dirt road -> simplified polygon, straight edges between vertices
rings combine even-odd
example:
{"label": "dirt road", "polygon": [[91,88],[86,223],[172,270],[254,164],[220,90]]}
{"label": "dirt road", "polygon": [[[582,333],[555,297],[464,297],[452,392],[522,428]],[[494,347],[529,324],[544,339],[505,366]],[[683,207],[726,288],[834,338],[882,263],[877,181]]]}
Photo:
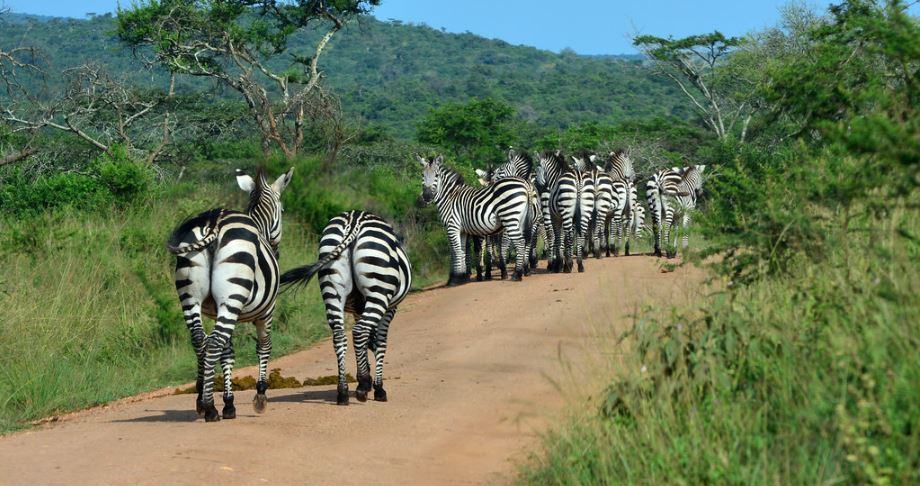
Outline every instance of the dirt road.
{"label": "dirt road", "polygon": [[[141,399],[75,414],[62,422],[0,438],[0,484],[161,484],[215,482],[219,484],[289,483],[302,484],[456,484],[507,483],[513,479],[516,466],[538,442],[538,433],[560,418],[568,395],[588,396],[602,372],[596,368],[611,362],[599,341],[612,330],[624,330],[637,304],[680,300],[696,293],[704,276],[694,268],[661,273],[653,257],[589,259],[586,274],[535,275],[520,283],[495,281],[428,291],[408,296],[392,325],[385,377],[389,403],[351,401],[348,407],[335,406],[335,386],[269,390],[269,406],[265,415],[255,415],[250,404],[254,391],[237,392],[238,419],[207,424],[195,415],[193,394]],[[335,359],[328,339],[307,350],[272,361],[271,367],[281,367],[285,376],[305,377],[334,374]],[[354,356],[349,347],[349,367],[353,374]],[[238,377],[255,371],[249,368],[237,371]]]}

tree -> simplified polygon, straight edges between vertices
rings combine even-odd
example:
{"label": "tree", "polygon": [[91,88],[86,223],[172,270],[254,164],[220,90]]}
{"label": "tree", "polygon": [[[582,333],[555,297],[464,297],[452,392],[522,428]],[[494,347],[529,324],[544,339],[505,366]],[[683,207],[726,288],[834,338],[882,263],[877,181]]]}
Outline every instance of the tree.
{"label": "tree", "polygon": [[731,84],[734,80],[721,76],[721,69],[726,58],[743,41],[736,37],[726,37],[718,31],[709,34],[691,36],[681,39],[664,38],[648,35],[639,36],[634,39],[634,45],[640,48],[646,56],[658,65],[662,73],[672,79],[690,100],[694,108],[702,118],[707,127],[714,131],[719,139],[723,140],[731,134],[737,122],[742,120],[740,138],[743,142],[752,115],[751,108],[746,100],[736,100],[730,96],[732,89]]}
{"label": "tree", "polygon": [[490,98],[485,99],[474,99],[467,103],[448,104],[439,108],[431,110],[424,120],[418,125],[417,136],[419,142],[440,146],[467,161],[481,165],[501,160],[504,156],[504,150],[514,141],[508,125],[514,113],[514,109],[506,103]]}
{"label": "tree", "polygon": [[[268,154],[275,145],[288,157],[296,156],[304,140],[304,125],[307,120],[312,96],[321,96],[316,89],[323,75],[318,68],[318,60],[331,39],[351,17],[368,12],[380,0],[151,0],[136,4],[128,10],[119,9],[117,17],[117,35],[128,45],[140,52],[146,47],[153,50],[154,61],[179,74],[211,78],[239,93],[244,99],[261,136],[263,153]],[[323,32],[310,53],[291,49],[289,42],[294,34],[314,27]],[[286,52],[290,56],[287,69],[277,70],[272,64]]]}

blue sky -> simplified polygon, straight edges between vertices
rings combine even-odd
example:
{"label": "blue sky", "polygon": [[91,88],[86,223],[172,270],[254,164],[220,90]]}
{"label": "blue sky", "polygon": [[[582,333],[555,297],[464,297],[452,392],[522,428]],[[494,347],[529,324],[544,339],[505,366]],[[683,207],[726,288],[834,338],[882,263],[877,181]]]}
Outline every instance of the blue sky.
{"label": "blue sky", "polygon": [[[779,18],[779,8],[789,0],[657,0],[635,1],[613,0],[384,0],[373,15],[382,20],[394,19],[405,22],[422,23],[451,32],[469,31],[485,37],[501,39],[513,44],[525,44],[557,52],[568,47],[581,54],[608,54],[635,53],[629,39],[636,33],[678,37],[717,29],[728,35],[738,35],[775,24]],[[83,17],[87,12],[101,13],[114,11],[118,2],[113,0],[0,0],[0,5],[4,4],[14,12],[75,17]],[[832,2],[812,0],[805,3],[822,10]],[[123,4],[130,5],[131,0],[122,0]],[[918,11],[920,7],[916,6],[911,10]]]}

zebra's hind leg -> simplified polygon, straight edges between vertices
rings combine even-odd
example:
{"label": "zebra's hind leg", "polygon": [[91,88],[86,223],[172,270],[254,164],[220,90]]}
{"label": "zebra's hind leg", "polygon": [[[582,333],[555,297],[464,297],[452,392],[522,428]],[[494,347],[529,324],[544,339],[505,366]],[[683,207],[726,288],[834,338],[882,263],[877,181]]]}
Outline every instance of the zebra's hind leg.
{"label": "zebra's hind leg", "polygon": [[473,258],[476,263],[476,281],[479,282],[483,281],[483,261],[487,252],[484,247],[485,239],[481,237],[471,237],[473,249]]}
{"label": "zebra's hind leg", "polygon": [[374,337],[374,346],[380,346],[376,341],[375,329],[386,311],[385,303],[373,296],[368,296],[361,317],[355,323],[352,330],[357,368],[357,378],[358,384],[355,391],[356,398],[361,402],[365,402],[371,387],[371,379],[368,354],[372,336]]}
{"label": "zebra's hind leg", "polygon": [[268,401],[266,393],[268,387],[267,382],[268,361],[271,353],[272,347],[271,333],[272,317],[269,313],[265,318],[255,320],[257,333],[256,350],[259,363],[259,377],[256,386],[256,394],[253,400],[253,404],[254,410],[258,413],[264,413]]}
{"label": "zebra's hind leg", "polygon": [[214,389],[215,366],[223,353],[233,333],[238,316],[224,304],[220,304],[214,330],[206,339],[204,363],[204,377],[202,402],[204,410],[204,415],[206,422],[220,421],[220,417],[215,406],[213,393]]}
{"label": "zebra's hind leg", "polygon": [[223,419],[232,419],[236,418],[236,410],[234,404],[234,396],[232,390],[232,372],[235,361],[235,356],[232,339],[232,336],[227,342],[220,360],[223,373],[224,385],[223,397],[224,407],[221,414]]}
{"label": "zebra's hind leg", "polygon": [[187,304],[183,301],[183,312],[190,334],[191,342],[196,354],[197,360],[196,393],[196,411],[199,417],[203,416],[204,412],[204,405],[202,400],[204,384],[204,362],[205,346],[207,335],[205,334],[200,315],[200,304],[196,302],[193,304]]}
{"label": "zebra's hind leg", "polygon": [[387,402],[387,394],[383,387],[383,368],[385,355],[387,348],[387,338],[389,325],[396,312],[396,308],[394,307],[387,311],[378,324],[374,332],[374,341],[376,345],[372,350],[375,357],[375,374],[373,386],[374,390],[374,401]]}

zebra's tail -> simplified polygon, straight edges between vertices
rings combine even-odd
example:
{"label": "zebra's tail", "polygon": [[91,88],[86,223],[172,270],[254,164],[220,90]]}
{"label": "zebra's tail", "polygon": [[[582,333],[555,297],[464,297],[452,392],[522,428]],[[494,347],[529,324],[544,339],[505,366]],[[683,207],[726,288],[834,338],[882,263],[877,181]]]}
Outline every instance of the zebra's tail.
{"label": "zebra's tail", "polygon": [[[187,219],[178,226],[170,236],[167,242],[167,250],[175,255],[184,255],[192,252],[204,250],[216,240],[219,234],[220,222],[224,215],[224,209],[216,208]],[[191,242],[183,242],[181,241],[192,229],[202,227],[206,227],[206,232],[199,240]]]}
{"label": "zebra's tail", "polygon": [[193,252],[202,250],[208,247],[217,239],[218,233],[217,228],[211,228],[209,233],[199,240],[189,243],[183,243],[176,245],[167,244],[167,250],[176,255],[184,255]]}
{"label": "zebra's tail", "polygon": [[327,267],[337,260],[341,255],[353,242],[359,233],[362,221],[360,217],[351,228],[345,228],[346,234],[340,243],[324,257],[315,263],[294,268],[285,272],[281,275],[280,282],[281,286],[305,285],[311,280],[316,273],[322,269]]}

